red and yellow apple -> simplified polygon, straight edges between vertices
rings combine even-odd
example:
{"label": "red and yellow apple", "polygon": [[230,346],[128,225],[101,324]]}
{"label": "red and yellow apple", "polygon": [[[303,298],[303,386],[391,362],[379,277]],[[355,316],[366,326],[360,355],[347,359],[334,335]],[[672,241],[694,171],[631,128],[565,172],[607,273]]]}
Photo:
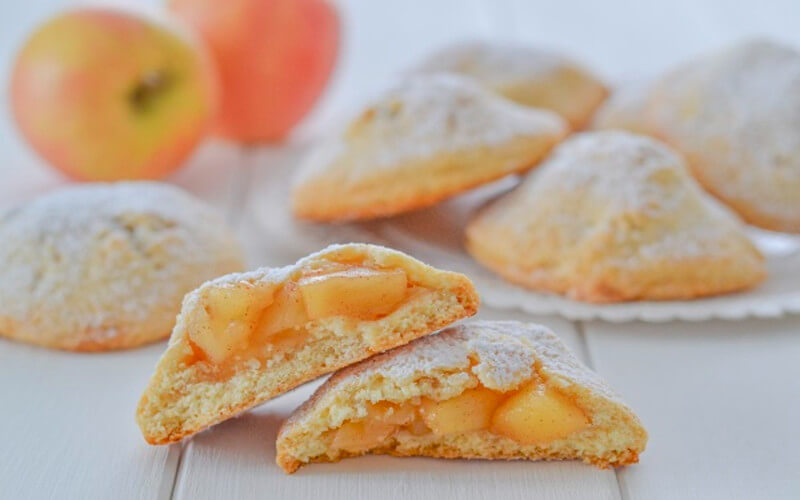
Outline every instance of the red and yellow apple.
{"label": "red and yellow apple", "polygon": [[212,66],[200,47],[166,28],[131,14],[107,9],[85,8],[64,13],[47,22],[34,33],[19,53],[13,69],[10,88],[11,106],[19,128],[35,150],[53,165],[73,177],[88,180],[109,180],[160,177],[178,167],[210,128],[217,109],[218,90]]}
{"label": "red and yellow apple", "polygon": [[326,0],[169,0],[170,9],[194,28],[206,42],[217,68],[222,90],[221,112],[218,117],[216,131],[219,135],[242,142],[276,141],[282,138],[308,113],[327,83],[336,59],[339,40],[339,23],[334,7]]}

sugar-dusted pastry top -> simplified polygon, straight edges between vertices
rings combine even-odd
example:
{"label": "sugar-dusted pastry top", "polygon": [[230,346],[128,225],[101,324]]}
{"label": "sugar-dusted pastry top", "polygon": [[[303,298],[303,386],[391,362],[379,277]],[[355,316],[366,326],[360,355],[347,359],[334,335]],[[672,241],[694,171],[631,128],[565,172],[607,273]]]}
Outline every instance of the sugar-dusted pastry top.
{"label": "sugar-dusted pastry top", "polygon": [[[557,148],[539,170],[514,191],[490,204],[468,226],[468,247],[479,260],[508,278],[534,288],[555,291],[588,300],[624,300],[651,298],[687,297],[753,285],[763,278],[763,259],[742,231],[741,224],[735,216],[703,192],[686,171],[682,159],[665,145],[646,137],[623,132],[608,131],[575,135]],[[719,276],[704,276],[713,262],[719,269]],[[725,271],[726,263],[739,262],[740,268]]]}
{"label": "sugar-dusted pastry top", "polygon": [[370,105],[344,129],[321,143],[307,158],[294,179],[291,198],[293,212],[298,217],[322,221],[350,220],[383,217],[428,206],[469,189],[507,175],[533,168],[568,131],[564,120],[552,112],[523,107],[487,91],[471,80],[456,75],[436,74],[408,78]]}
{"label": "sugar-dusted pastry top", "polygon": [[733,208],[747,221],[771,229],[800,232],[800,136],[796,132],[800,127],[800,52],[793,48],[765,40],[752,40],[700,57],[677,68],[647,86],[621,90],[598,115],[597,126],[602,128],[619,127],[645,132],[663,139],[685,155],[694,175],[704,187]]}
{"label": "sugar-dusted pastry top", "polygon": [[575,128],[579,128],[587,122],[598,105],[603,101],[607,94],[605,86],[598,78],[580,64],[556,52],[528,46],[477,41],[467,41],[444,47],[427,58],[412,71],[416,73],[449,72],[469,76],[488,88],[520,104],[552,110],[562,115]]}
{"label": "sugar-dusted pastry top", "polygon": [[168,335],[184,294],[207,279],[243,268],[243,258],[240,246],[219,215],[209,206],[176,188],[156,182],[123,182],[114,184],[90,184],[68,187],[41,197],[0,214],[0,259],[4,264],[0,269],[0,334],[57,347],[92,350],[112,346],[120,347]]}
{"label": "sugar-dusted pastry top", "polygon": [[[596,230],[607,230],[613,242],[627,241],[626,233],[635,228],[637,220],[642,224],[661,219],[665,225],[640,240],[627,242],[636,245],[635,254],[615,257],[659,257],[674,258],[712,254],[725,251],[726,240],[722,237],[738,225],[735,218],[701,191],[688,175],[679,156],[663,145],[644,137],[620,132],[601,132],[577,135],[558,148],[536,176],[530,178],[502,204],[508,211],[502,214],[494,212],[501,220],[521,231],[531,230],[532,221],[523,214],[533,203],[536,207],[552,202],[552,211],[561,211],[561,215],[554,213],[554,223],[564,225],[565,237],[591,236]],[[620,223],[595,226],[606,217],[630,218],[631,225]],[[636,266],[635,260],[621,260],[618,264]]]}
{"label": "sugar-dusted pastry top", "polygon": [[551,113],[523,108],[494,95],[468,79],[453,75],[435,74],[409,77],[374,101],[346,126],[343,134],[335,136],[311,155],[297,181],[301,181],[319,171],[330,168],[330,161],[346,151],[348,147],[362,147],[360,157],[349,157],[347,167],[353,177],[376,170],[397,168],[399,163],[434,156],[438,154],[495,145],[524,135],[560,135],[564,129],[563,121]]}

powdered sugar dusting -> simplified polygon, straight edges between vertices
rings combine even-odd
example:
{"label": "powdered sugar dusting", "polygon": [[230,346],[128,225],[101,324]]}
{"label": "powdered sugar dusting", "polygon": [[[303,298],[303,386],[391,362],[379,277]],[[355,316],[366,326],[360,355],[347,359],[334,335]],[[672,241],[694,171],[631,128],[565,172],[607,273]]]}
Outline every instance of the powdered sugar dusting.
{"label": "powdered sugar dusting", "polygon": [[560,117],[548,111],[525,108],[492,94],[468,79],[453,75],[437,74],[412,77],[368,107],[351,123],[343,135],[331,138],[310,156],[299,178],[303,180],[318,173],[326,171],[338,156],[351,149],[358,152],[348,157],[348,165],[354,178],[374,169],[397,167],[399,163],[411,160],[429,158],[440,153],[474,149],[501,143],[522,136],[560,136],[567,127]]}
{"label": "powdered sugar dusting", "polygon": [[673,193],[657,180],[660,173],[664,173],[684,180],[688,179],[682,167],[682,160],[673,152],[656,142],[633,134],[613,132],[577,134],[557,149],[544,166],[539,182],[556,181],[560,189],[589,191],[592,196],[600,197],[620,210],[640,210],[651,212],[671,209],[670,204],[677,201],[670,198]]}
{"label": "powdered sugar dusting", "polygon": [[701,57],[675,69],[647,88],[645,97],[638,97],[623,89],[622,93],[630,95],[611,100],[597,122],[602,127],[621,127],[632,130],[641,130],[663,138],[687,156],[699,179],[713,192],[759,225],[792,231],[800,228],[800,90],[800,54],[797,50],[765,40],[753,40]]}
{"label": "powdered sugar dusting", "polygon": [[[697,61],[680,73],[672,90],[683,100],[699,97],[696,114],[687,119],[676,115],[665,106],[659,106],[656,117],[665,131],[674,130],[676,145],[685,146],[690,153],[704,156],[711,162],[718,162],[723,168],[709,174],[721,194],[736,199],[747,199],[771,215],[785,214],[796,218],[800,212],[800,93],[800,52],[766,41],[752,41]],[[715,146],[721,135],[725,138],[725,147]],[[663,83],[666,92],[672,79]]]}
{"label": "powdered sugar dusting", "polygon": [[[567,231],[583,234],[585,238],[591,238],[598,231],[608,231],[612,240],[620,247],[635,245],[636,256],[645,259],[691,257],[719,254],[726,251],[730,242],[729,235],[736,234],[744,238],[736,218],[703,192],[687,172],[682,159],[665,145],[646,137],[623,132],[607,131],[575,135],[556,149],[554,153],[526,183],[510,196],[507,206],[520,202],[524,205],[508,212],[504,219],[508,223],[516,226],[518,232],[528,231],[529,218],[519,216],[521,211],[536,212],[529,207],[554,203],[561,196],[562,210],[550,216],[549,222]],[[638,261],[626,253],[618,265],[638,265]]]}
{"label": "powdered sugar dusting", "polygon": [[608,394],[612,393],[596,375],[581,364],[555,334],[545,327],[535,324],[528,324],[511,321],[473,321],[415,341],[408,345],[389,352],[363,370],[356,366],[348,369],[357,374],[351,379],[343,373],[340,380],[350,385],[358,385],[378,375],[396,381],[398,385],[409,384],[420,378],[436,377],[438,373],[457,370],[470,371],[486,386],[501,391],[516,389],[520,384],[534,376],[532,367],[536,361],[542,362],[544,369],[551,374],[563,375],[578,383],[590,385]]}
{"label": "powdered sugar dusting", "polygon": [[174,318],[184,293],[209,278],[241,267],[241,250],[219,215],[209,207],[174,187],[154,182],[126,182],[113,184],[88,184],[66,188],[14,208],[0,216],[0,314],[45,336],[69,338],[84,335],[98,341],[114,337],[123,329],[148,328],[138,323],[150,321],[166,335],[171,325],[162,325],[164,316]]}
{"label": "powdered sugar dusting", "polygon": [[[372,382],[385,380],[403,392],[407,398],[419,396],[421,387],[431,384],[454,396],[466,387],[475,386],[475,378],[486,386],[499,391],[513,390],[525,382],[540,375],[550,378],[552,383],[562,386],[579,385],[608,400],[623,404],[617,394],[596,374],[583,365],[553,332],[541,325],[511,321],[472,321],[414,341],[407,345],[392,350],[341,370],[319,388],[316,394],[291,416],[281,431],[282,435],[290,429],[298,429],[341,404],[355,405],[354,396],[380,401],[381,395]],[[341,424],[342,418],[338,413],[333,425]],[[533,366],[538,366],[539,373],[534,372]]]}

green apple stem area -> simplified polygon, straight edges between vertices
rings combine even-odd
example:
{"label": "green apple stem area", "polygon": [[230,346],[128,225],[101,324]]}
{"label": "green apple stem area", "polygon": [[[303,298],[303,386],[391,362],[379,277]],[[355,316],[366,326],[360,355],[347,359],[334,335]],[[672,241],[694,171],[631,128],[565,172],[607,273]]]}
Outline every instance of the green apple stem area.
{"label": "green apple stem area", "polygon": [[129,101],[132,107],[135,112],[146,112],[151,109],[156,105],[156,101],[161,93],[168,92],[173,85],[174,81],[174,77],[164,70],[156,70],[145,73],[139,82],[133,87],[129,93]]}

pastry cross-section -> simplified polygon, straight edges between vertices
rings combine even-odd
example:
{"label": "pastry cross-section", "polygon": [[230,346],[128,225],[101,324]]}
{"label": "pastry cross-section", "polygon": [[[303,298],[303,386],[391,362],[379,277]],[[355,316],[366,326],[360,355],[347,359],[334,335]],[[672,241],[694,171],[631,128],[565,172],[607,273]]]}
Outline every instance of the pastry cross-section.
{"label": "pastry cross-section", "polygon": [[317,377],[437,330],[476,312],[479,300],[472,284],[466,276],[432,268],[400,252],[373,245],[351,244],[332,246],[284,268],[265,268],[252,272],[228,275],[205,284],[186,297],[167,350],[162,357],[138,407],[137,420],[147,441],[154,444],[173,442],[241,412]]}
{"label": "pastry cross-section", "polygon": [[579,362],[557,336],[543,326],[509,321],[478,321],[450,328],[349,367],[335,374],[283,424],[277,439],[277,463],[289,473],[310,462],[328,462],[368,453],[449,458],[556,460],[574,459],[604,467],[636,463],[648,437],[638,418],[598,376]]}
{"label": "pastry cross-section", "polygon": [[410,78],[371,104],[340,133],[329,138],[310,154],[294,181],[291,197],[294,214],[302,218],[324,221],[382,217],[428,206],[466,190],[509,174],[530,169],[565,135],[567,126],[561,118],[552,112],[523,107],[493,94],[468,79],[454,75],[424,75]]}
{"label": "pastry cross-section", "polygon": [[487,88],[522,105],[554,111],[566,119],[573,129],[583,128],[609,93],[602,81],[579,63],[557,53],[533,47],[477,41],[454,44],[443,48],[430,56],[415,69],[415,73],[450,72],[471,77]]}
{"label": "pastry cross-section", "polygon": [[510,281],[537,290],[561,293],[573,299],[595,302],[686,299],[748,289],[762,281],[765,275],[763,257],[747,237],[738,218],[701,189],[687,172],[681,157],[665,145],[649,138],[628,133],[611,131],[579,134],[564,142],[534,175],[525,180],[518,188],[496,200],[480,211],[467,227],[467,248],[478,261]]}

